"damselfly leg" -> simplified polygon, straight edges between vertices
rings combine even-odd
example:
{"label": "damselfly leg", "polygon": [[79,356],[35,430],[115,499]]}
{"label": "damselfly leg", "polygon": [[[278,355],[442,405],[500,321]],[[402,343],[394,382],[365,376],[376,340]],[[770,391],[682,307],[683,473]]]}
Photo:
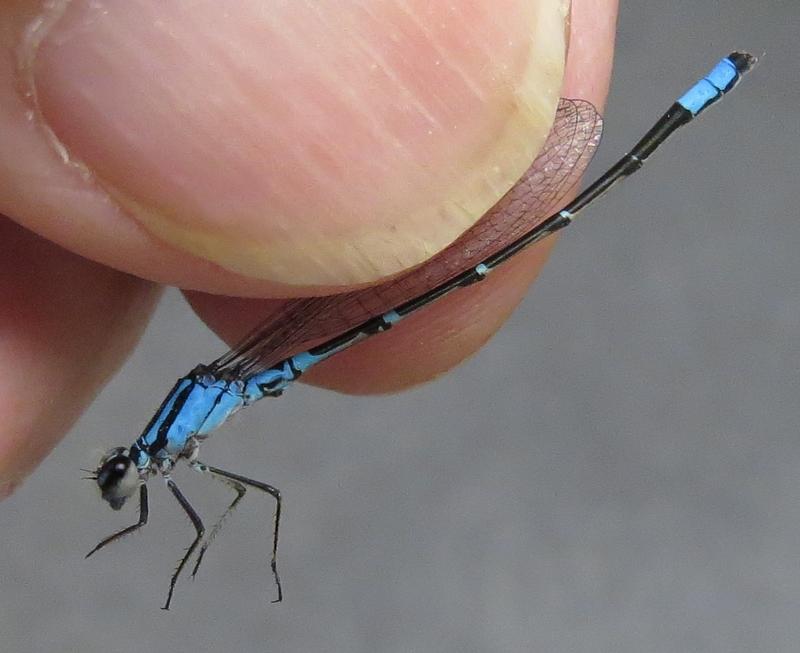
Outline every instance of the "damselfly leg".
{"label": "damselfly leg", "polygon": [[139,529],[147,523],[149,512],[147,485],[143,484],[140,487],[139,516],[138,522],[104,539],[100,542],[90,551],[86,554],[85,558],[89,557],[112,542],[114,542]]}
{"label": "damselfly leg", "polygon": [[205,528],[201,520],[194,509],[171,478],[165,475],[164,477],[168,487],[192,522],[196,532],[195,538],[179,562],[171,578],[169,591],[166,602],[162,609],[168,610],[170,605],[177,580],[188,560],[195,550],[202,539],[205,532]]}
{"label": "damselfly leg", "polygon": [[236,496],[221,515],[210,531],[205,541],[201,547],[191,574],[193,578],[195,577],[207,550],[227,519],[245,495],[247,490],[246,486],[236,481],[212,474],[203,466],[196,462],[191,464],[192,469],[201,473],[206,473],[235,491]]}
{"label": "damselfly leg", "polygon": [[229,483],[243,493],[235,499],[220,519],[204,545],[194,569],[193,574],[197,571],[201,560],[211,540],[216,533],[229,512],[236,506],[248,487],[254,488],[270,495],[275,499],[276,507],[274,518],[272,536],[272,549],[270,561],[270,565],[277,591],[277,597],[271,603],[281,602],[283,598],[282,588],[277,568],[277,550],[280,522],[282,502],[280,490],[266,483],[255,480],[199,462],[192,463],[192,468],[197,472],[210,474]]}

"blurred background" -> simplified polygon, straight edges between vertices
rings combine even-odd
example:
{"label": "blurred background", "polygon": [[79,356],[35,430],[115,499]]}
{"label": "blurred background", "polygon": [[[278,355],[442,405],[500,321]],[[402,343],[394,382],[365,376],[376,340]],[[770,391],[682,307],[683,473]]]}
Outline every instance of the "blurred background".
{"label": "blurred background", "polygon": [[[203,448],[206,461],[281,487],[286,501],[279,562],[287,596],[282,605],[268,605],[274,591],[265,558],[273,503],[251,493],[211,549],[195,582],[180,581],[171,613],[159,611],[175,563],[192,538],[191,527],[161,483],[151,483],[151,521],[146,530],[85,562],[82,557],[101,537],[135,520],[135,509],[112,514],[81,475],[93,449],[132,441],[177,376],[222,351],[222,344],[196,320],[177,292],[169,291],[138,350],[74,430],[16,495],[0,507],[0,649],[11,652],[112,651],[389,651],[712,652],[797,651],[800,634],[800,236],[798,176],[800,77],[795,44],[800,11],[797,1],[683,0],[667,3],[622,2],[614,83],[606,111],[606,136],[588,178],[609,166],[692,81],[732,48],[768,54],[736,93],[668,145],[639,176],[615,192],[565,233],[538,284],[501,333],[477,356],[442,380],[398,396],[354,399],[302,386],[242,414]],[[184,472],[176,478],[209,523],[230,498],[227,489]]]}

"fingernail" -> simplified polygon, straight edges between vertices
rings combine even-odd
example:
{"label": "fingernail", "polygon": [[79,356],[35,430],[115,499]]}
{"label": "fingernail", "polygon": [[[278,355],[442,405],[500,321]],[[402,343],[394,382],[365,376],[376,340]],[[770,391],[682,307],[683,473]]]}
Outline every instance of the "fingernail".
{"label": "fingernail", "polygon": [[357,284],[372,281],[418,264],[446,246],[474,222],[523,174],[546,136],[556,106],[563,72],[565,3],[561,0],[508,0],[500,10],[494,0],[453,3],[268,3],[262,1],[169,3],[162,0],[75,0],[57,3],[32,29],[23,61],[28,61],[38,112],[69,158],[85,167],[123,208],[155,236],[181,249],[243,275],[302,286]]}

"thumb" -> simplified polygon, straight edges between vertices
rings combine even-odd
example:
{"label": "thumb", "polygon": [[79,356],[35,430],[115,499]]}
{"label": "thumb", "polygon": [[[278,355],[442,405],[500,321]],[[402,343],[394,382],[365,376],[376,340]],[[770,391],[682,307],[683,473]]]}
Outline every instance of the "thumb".
{"label": "thumb", "polygon": [[48,166],[59,166],[65,182],[82,193],[63,204],[63,186],[15,192],[0,209],[38,232],[88,257],[147,278],[211,292],[284,295],[305,294],[371,282],[414,266],[445,247],[489,209],[527,168],[545,138],[557,102],[563,71],[565,32],[564,0],[474,0],[458,3],[402,2],[266,3],[261,0],[170,2],[159,0],[56,0],[41,14],[38,3],[18,2],[3,11],[25,15],[27,28],[20,42],[17,75],[42,136],[49,138]]}

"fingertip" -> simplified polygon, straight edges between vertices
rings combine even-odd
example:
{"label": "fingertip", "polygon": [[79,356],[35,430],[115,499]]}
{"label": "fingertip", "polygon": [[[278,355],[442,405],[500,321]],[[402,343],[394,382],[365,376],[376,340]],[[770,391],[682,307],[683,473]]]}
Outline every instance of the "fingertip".
{"label": "fingertip", "polygon": [[552,238],[531,248],[495,270],[484,281],[458,291],[411,315],[390,331],[374,336],[313,368],[303,378],[303,382],[348,394],[363,395],[383,394],[401,391],[430,381],[446,373],[472,356],[488,342],[502,326],[526,294],[548,259],[555,242]]}

